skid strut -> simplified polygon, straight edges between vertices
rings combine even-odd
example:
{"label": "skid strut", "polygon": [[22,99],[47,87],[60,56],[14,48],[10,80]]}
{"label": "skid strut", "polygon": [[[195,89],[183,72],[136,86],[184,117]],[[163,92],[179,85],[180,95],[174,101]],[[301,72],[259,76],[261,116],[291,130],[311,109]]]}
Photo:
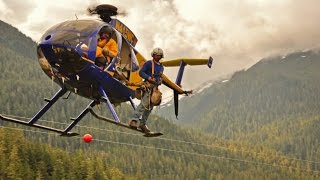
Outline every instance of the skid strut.
{"label": "skid strut", "polygon": [[77,123],[89,112],[89,108],[93,107],[97,104],[96,101],[92,101],[78,116],[77,118],[72,118],[70,119],[74,121],[63,131],[66,133],[70,131],[74,126],[76,126]]}
{"label": "skid strut", "polygon": [[31,120],[27,122],[21,120],[8,117],[5,116],[0,114],[0,119],[6,121],[15,123],[28,126],[46,130],[54,132],[61,134],[61,136],[73,136],[80,135],[77,133],[68,132],[72,129],[70,128],[69,128],[72,124],[65,130],[58,129],[41,125],[36,123],[50,108],[55,102],[67,92],[67,89],[63,87],[50,99],[45,99],[45,100],[47,103],[40,111],[35,114]]}
{"label": "skid strut", "polygon": [[33,124],[40,119],[43,115],[43,113],[44,115],[56,101],[67,92],[66,88],[61,88],[52,98],[52,99],[48,100],[50,99],[45,99],[46,102],[48,102],[32,119],[28,122],[31,126]]}
{"label": "skid strut", "polygon": [[100,84],[99,89],[99,90],[103,98],[106,102],[109,109],[110,109],[111,113],[114,118],[114,121],[118,122],[119,124],[120,120],[117,114],[116,113],[115,109],[114,108],[106,94],[102,86]]}

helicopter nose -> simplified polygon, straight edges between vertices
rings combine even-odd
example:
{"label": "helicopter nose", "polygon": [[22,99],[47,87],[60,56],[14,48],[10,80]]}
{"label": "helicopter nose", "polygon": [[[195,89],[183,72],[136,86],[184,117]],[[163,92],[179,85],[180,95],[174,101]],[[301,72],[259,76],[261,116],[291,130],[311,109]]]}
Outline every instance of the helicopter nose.
{"label": "helicopter nose", "polygon": [[51,65],[55,65],[59,64],[59,65],[67,63],[71,63],[76,62],[76,59],[80,59],[81,58],[78,54],[74,49],[70,47],[60,46],[49,44],[39,44],[39,46],[43,53],[45,57]]}
{"label": "helicopter nose", "polygon": [[47,60],[51,65],[55,64],[58,60],[58,59],[53,49],[51,44],[42,44],[40,43],[38,47],[40,48],[38,48]]}
{"label": "helicopter nose", "polygon": [[55,32],[55,33],[51,32],[47,33],[42,36],[38,46],[41,50],[43,54],[50,64],[53,65],[61,63],[64,61],[69,61],[73,59],[76,55],[77,54],[74,50],[70,44],[68,44],[68,40],[66,40],[66,37],[61,35],[65,35],[65,33],[59,33]]}
{"label": "helicopter nose", "polygon": [[61,46],[57,45],[53,45],[49,43],[39,43],[38,48],[38,57],[40,62],[40,58],[39,53],[41,53],[43,58],[54,68],[60,72],[69,73],[74,73],[84,67],[86,63],[86,61],[82,60],[81,56],[74,49],[70,47]]}

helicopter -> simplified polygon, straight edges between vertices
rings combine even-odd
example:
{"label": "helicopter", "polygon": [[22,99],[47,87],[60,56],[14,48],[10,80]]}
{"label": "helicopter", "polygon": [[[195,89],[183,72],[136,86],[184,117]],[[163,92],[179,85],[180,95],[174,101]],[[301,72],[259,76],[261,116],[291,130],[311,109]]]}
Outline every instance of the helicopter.
{"label": "helicopter", "polygon": [[[115,106],[121,103],[129,102],[134,110],[136,106],[133,100],[138,97],[138,91],[143,83],[143,79],[139,75],[139,70],[147,60],[135,47],[138,41],[134,33],[123,23],[119,20],[113,17],[119,14],[117,7],[107,4],[102,4],[92,8],[88,8],[88,12],[92,15],[99,15],[101,19],[75,20],[68,20],[53,26],[46,31],[40,39],[37,45],[37,55],[40,66],[46,75],[61,87],[51,99],[45,99],[46,103],[29,121],[25,121],[5,116],[0,114],[0,119],[11,122],[42,129],[58,133],[62,136],[75,136],[80,134],[71,131],[81,120],[86,114],[90,113],[98,119],[140,132],[146,137],[153,137],[163,135],[159,132],[143,133],[142,129],[134,129],[120,120],[115,110]],[[64,129],[58,129],[37,124],[37,122],[52,106],[56,102],[67,93],[66,100],[72,93],[92,100],[76,118],[71,118],[72,122]],[[163,84],[174,91],[174,101],[175,115],[178,116],[178,96],[191,94],[193,92],[182,89],[181,84],[184,71],[186,65],[206,65],[211,69],[213,62],[213,57],[206,59],[181,58],[169,60],[161,60],[162,65],[166,67],[179,67],[178,73],[175,83],[163,73],[161,76]],[[105,69],[101,69],[95,64],[97,47],[97,40],[99,36],[99,31],[104,27],[112,28],[113,32],[111,38],[117,42],[118,48],[118,54],[111,61]],[[97,114],[93,111],[93,107],[101,103],[105,103],[111,112],[112,118],[103,117]]]}

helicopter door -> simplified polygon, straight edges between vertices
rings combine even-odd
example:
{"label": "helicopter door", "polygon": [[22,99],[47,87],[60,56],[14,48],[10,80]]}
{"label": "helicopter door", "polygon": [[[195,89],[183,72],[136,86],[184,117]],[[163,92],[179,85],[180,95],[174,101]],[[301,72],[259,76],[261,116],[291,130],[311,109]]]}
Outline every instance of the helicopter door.
{"label": "helicopter door", "polygon": [[108,71],[115,71],[114,77],[121,81],[125,82],[126,84],[129,80],[131,72],[135,72],[140,69],[139,68],[139,64],[136,57],[134,49],[131,44],[129,44],[127,40],[122,36],[120,32],[116,31],[115,31],[114,35],[117,37],[112,37],[117,39],[118,49],[118,55],[112,61],[112,62],[108,68],[107,67]]}
{"label": "helicopter door", "polygon": [[118,61],[116,64],[116,69],[118,73],[125,77],[126,80],[128,80],[130,76],[132,56],[131,51],[132,51],[130,46],[127,41],[123,38],[119,32],[118,32],[120,35],[122,43],[120,44],[122,45],[119,51],[118,57]]}
{"label": "helicopter door", "polygon": [[131,56],[131,72],[135,72],[139,70],[139,64],[135,53],[133,48],[131,47],[130,46]]}

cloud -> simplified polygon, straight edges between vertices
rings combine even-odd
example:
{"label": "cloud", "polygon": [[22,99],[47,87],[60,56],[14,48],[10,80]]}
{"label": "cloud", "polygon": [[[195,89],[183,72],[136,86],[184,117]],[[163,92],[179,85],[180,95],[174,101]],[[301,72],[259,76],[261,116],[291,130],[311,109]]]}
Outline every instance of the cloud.
{"label": "cloud", "polygon": [[[1,19],[15,26],[35,40],[39,39],[43,31],[57,23],[69,19],[75,19],[75,13],[80,18],[87,17],[85,11],[87,7],[93,4],[114,4],[120,10],[124,10],[129,14],[125,17],[117,16],[123,22],[135,33],[139,40],[136,48],[148,59],[151,50],[155,47],[160,47],[164,49],[166,59],[182,57],[203,58],[213,56],[216,61],[213,71],[206,68],[187,68],[183,83],[188,87],[194,88],[204,81],[218,77],[248,67],[264,57],[311,49],[318,49],[320,45],[320,29],[320,10],[320,1],[314,0],[297,1],[293,0],[245,0],[241,1],[233,0],[216,1],[200,0],[196,2],[189,0],[141,0],[133,2],[129,0],[116,1],[118,0],[102,1],[77,0],[69,1],[62,0],[50,1],[37,1],[28,0],[21,3],[17,0],[0,0]],[[174,77],[176,73],[176,69],[165,68],[165,72]]]}
{"label": "cloud", "polygon": [[22,2],[18,0],[1,0],[0,4],[1,10],[0,15],[2,20],[3,18],[7,20],[12,21],[12,23],[19,23],[24,22],[27,18],[30,12],[35,8],[35,4],[31,1],[33,0],[25,0]]}

